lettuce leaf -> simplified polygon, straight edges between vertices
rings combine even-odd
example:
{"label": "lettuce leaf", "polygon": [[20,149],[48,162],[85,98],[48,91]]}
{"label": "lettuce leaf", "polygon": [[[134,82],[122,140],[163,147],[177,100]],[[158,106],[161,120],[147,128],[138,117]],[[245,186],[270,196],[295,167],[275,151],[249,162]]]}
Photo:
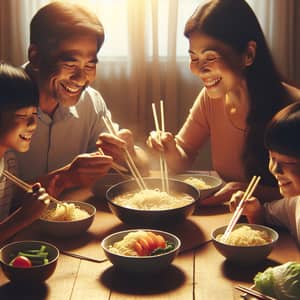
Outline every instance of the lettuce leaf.
{"label": "lettuce leaf", "polygon": [[265,294],[276,298],[281,300],[300,299],[300,263],[294,262],[287,262],[287,263],[271,268],[272,267],[267,268],[264,272],[259,272],[254,278],[255,285],[255,289]]}

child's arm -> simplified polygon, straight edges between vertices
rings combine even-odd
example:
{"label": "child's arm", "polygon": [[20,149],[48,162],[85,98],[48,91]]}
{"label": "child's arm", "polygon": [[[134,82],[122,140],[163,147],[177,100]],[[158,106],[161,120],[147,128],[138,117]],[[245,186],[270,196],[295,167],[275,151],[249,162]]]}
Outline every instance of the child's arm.
{"label": "child's arm", "polygon": [[48,195],[42,187],[38,183],[33,186],[33,192],[29,192],[25,194],[22,205],[4,220],[0,222],[0,244],[6,240],[22,229],[29,225],[38,218],[39,218],[42,213],[49,203],[49,199]]}

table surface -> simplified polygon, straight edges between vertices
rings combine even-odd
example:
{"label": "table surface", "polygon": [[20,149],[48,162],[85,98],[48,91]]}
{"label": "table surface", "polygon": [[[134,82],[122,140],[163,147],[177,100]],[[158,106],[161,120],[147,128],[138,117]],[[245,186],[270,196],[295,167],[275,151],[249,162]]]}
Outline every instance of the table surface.
{"label": "table surface", "polygon": [[[289,261],[300,261],[299,248],[287,232],[280,232],[280,238],[275,248],[266,260],[257,266],[247,267],[235,265],[227,261],[217,251],[210,240],[210,232],[217,227],[228,224],[231,216],[226,206],[206,208],[198,207],[192,216],[182,223],[168,228],[161,228],[175,234],[181,239],[183,246],[181,252],[166,271],[151,277],[131,276],[117,271],[110,262],[96,263],[67,256],[61,254],[54,274],[43,284],[36,284],[26,287],[18,287],[8,281],[0,269],[0,299],[34,299],[69,300],[96,299],[106,300],[143,299],[172,299],[185,300],[194,299],[215,300],[240,299],[240,294],[233,287],[238,284],[250,287],[253,283],[253,277],[257,272],[265,270],[267,266],[272,266]],[[120,222],[109,210],[100,192],[95,196],[88,190],[76,190],[67,195],[66,199],[87,201],[95,205],[97,209],[95,220],[86,234],[70,240],[55,240],[42,235],[35,223],[16,235],[13,240],[33,239],[49,241],[62,250],[100,259],[105,257],[100,245],[101,240],[110,233],[129,228]],[[202,172],[207,175],[212,172]]]}

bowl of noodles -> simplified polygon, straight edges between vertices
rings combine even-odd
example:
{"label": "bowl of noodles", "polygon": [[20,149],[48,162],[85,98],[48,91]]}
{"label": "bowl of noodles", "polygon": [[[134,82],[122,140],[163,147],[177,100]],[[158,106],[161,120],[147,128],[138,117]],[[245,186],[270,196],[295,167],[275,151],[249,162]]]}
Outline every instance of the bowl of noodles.
{"label": "bowl of noodles", "polygon": [[101,246],[106,256],[114,266],[117,269],[124,272],[142,275],[147,274],[159,273],[167,269],[179,252],[181,245],[180,239],[176,236],[168,232],[159,230],[149,229],[132,229],[113,233],[104,238],[101,243]]}
{"label": "bowl of noodles", "polygon": [[67,201],[60,204],[51,203],[38,220],[40,229],[43,233],[56,238],[71,238],[77,236],[86,232],[91,225],[95,217],[96,209],[93,205],[85,202],[75,201]]}
{"label": "bowl of noodles", "polygon": [[200,174],[198,173],[187,173],[185,174],[181,174],[174,176],[175,179],[180,180],[192,185],[200,191],[200,200],[206,198],[210,196],[216,192],[222,187],[223,183],[222,179],[216,176]]}
{"label": "bowl of noodles", "polygon": [[192,186],[184,182],[173,179],[169,179],[169,193],[168,193],[162,189],[162,183],[160,178],[143,178],[147,188],[144,190],[140,190],[135,180],[127,180],[114,185],[109,188],[106,193],[106,198],[111,211],[123,222],[129,225],[149,227],[158,226],[168,224],[178,223],[183,221],[195,211],[196,202],[200,196],[200,192]]}
{"label": "bowl of noodles", "polygon": [[214,246],[220,253],[230,261],[242,264],[256,264],[262,261],[270,254],[278,240],[279,234],[273,229],[263,225],[243,223],[237,223],[226,241],[222,241],[222,237],[227,227],[228,226],[223,226],[214,230],[211,235]]}

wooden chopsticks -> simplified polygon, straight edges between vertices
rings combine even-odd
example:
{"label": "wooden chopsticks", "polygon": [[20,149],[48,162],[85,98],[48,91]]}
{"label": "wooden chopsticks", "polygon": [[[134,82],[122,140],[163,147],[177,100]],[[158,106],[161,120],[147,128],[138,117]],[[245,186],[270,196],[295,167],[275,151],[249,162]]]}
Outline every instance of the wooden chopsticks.
{"label": "wooden chopsticks", "polygon": [[250,288],[239,285],[234,288],[242,292],[246,293],[255,297],[258,299],[263,300],[276,300],[276,299],[270,296],[265,295],[258,291],[254,290]]}
{"label": "wooden chopsticks", "polygon": [[[161,139],[161,134],[165,132],[164,112],[164,105],[162,100],[160,100],[161,123],[161,129],[160,129],[156,110],[155,103],[152,103],[152,108],[155,126],[156,130],[158,134],[159,142]],[[160,153],[160,165],[162,184],[162,190],[167,192],[168,193],[169,193],[169,189],[168,172],[167,165],[164,153]]]}
{"label": "wooden chopsticks", "polygon": [[[7,179],[8,179],[14,183],[22,189],[26,191],[32,191],[32,185],[29,184],[25,182],[19,178],[10,173],[9,171],[5,170],[4,169],[3,174]],[[56,199],[50,195],[49,196],[50,201],[54,202],[58,204],[62,205],[64,204],[60,201]]]}
{"label": "wooden chopsticks", "polygon": [[[146,185],[138,169],[135,164],[133,159],[130,154],[127,148],[124,149],[126,157],[125,160],[128,166],[140,189],[143,190],[147,189]],[[117,136],[117,133],[113,125],[112,121],[108,118],[104,116],[102,116],[104,123],[108,130],[112,135]]]}
{"label": "wooden chopsticks", "polygon": [[232,217],[221,239],[221,240],[224,244],[227,240],[230,234],[237,222],[241,215],[243,210],[244,201],[251,197],[257,185],[261,178],[260,176],[253,176],[240,202],[236,208]]}
{"label": "wooden chopsticks", "polygon": [[[125,174],[121,173],[123,172],[128,173],[128,170],[124,167],[115,162],[112,162],[112,168],[120,175],[125,178],[129,175]],[[101,155],[105,155],[105,154],[101,148],[99,146],[98,150]]]}

